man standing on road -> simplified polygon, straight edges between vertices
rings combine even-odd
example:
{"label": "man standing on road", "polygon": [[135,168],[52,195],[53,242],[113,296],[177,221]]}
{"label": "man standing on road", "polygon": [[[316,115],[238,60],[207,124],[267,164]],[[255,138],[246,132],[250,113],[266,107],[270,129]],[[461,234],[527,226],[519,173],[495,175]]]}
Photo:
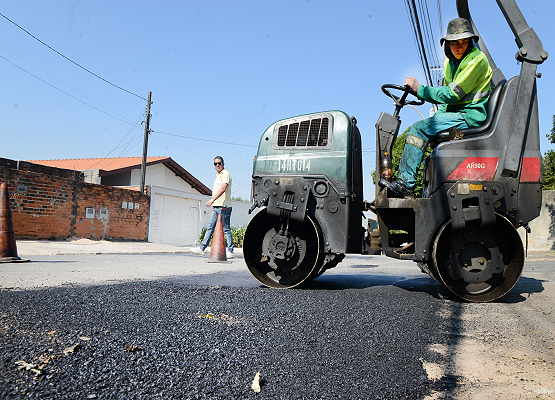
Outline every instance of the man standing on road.
{"label": "man standing on road", "polygon": [[214,229],[218,219],[218,215],[222,215],[223,229],[227,242],[227,247],[226,252],[227,258],[234,258],[234,253],[233,240],[230,223],[230,218],[232,210],[231,203],[231,187],[232,179],[230,174],[224,167],[224,159],[220,156],[214,157],[214,164],[217,174],[213,187],[211,199],[206,202],[207,207],[212,206],[212,213],[203,239],[199,247],[193,248],[191,251],[196,254],[203,255],[212,237]]}

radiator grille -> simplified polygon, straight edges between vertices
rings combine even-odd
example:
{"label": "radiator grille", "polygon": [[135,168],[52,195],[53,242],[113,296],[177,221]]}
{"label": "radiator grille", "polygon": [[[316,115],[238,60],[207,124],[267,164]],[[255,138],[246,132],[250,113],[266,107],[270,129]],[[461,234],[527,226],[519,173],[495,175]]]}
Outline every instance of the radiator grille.
{"label": "radiator grille", "polygon": [[324,147],[328,145],[329,117],[321,117],[280,126],[278,130],[277,146],[281,147]]}

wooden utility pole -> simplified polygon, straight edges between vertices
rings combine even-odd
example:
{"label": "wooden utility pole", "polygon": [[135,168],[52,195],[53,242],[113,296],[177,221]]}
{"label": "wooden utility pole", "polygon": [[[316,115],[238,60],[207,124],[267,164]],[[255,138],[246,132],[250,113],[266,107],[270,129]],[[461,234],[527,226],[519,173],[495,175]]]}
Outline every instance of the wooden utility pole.
{"label": "wooden utility pole", "polygon": [[141,170],[140,193],[144,193],[145,180],[146,168],[147,150],[148,142],[148,136],[150,133],[149,124],[151,113],[150,114],[151,98],[151,93],[149,90],[148,96],[147,111],[146,116],[144,136],[143,151]]}

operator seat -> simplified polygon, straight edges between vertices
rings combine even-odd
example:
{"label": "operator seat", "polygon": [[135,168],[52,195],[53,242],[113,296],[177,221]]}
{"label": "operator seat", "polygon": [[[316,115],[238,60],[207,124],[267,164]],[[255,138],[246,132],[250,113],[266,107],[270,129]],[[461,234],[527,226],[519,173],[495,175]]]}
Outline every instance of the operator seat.
{"label": "operator seat", "polygon": [[[503,79],[495,87],[489,97],[486,107],[487,118],[481,126],[462,130],[465,138],[480,135],[488,132],[492,125],[500,101],[502,90],[507,80]],[[430,147],[433,149],[442,142],[451,140],[449,135],[449,131],[443,131],[438,134],[434,140],[429,143]]]}

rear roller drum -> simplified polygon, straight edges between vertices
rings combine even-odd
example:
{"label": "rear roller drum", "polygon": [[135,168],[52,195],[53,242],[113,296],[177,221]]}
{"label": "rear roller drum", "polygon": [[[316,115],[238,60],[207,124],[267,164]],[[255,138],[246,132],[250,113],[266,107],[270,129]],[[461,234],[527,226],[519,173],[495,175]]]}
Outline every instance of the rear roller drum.
{"label": "rear roller drum", "polygon": [[447,221],[439,230],[433,243],[432,256],[432,274],[452,292],[462,299],[473,302],[488,302],[498,299],[510,291],[516,283],[521,275],[524,263],[524,250],[519,234],[509,221],[500,215],[496,215],[496,222],[489,232],[478,226],[472,225],[467,226],[464,231],[457,235],[452,235],[451,222]]}
{"label": "rear roller drum", "polygon": [[309,279],[315,270],[319,271],[323,262],[323,236],[314,218],[307,214],[303,224],[292,220],[284,233],[280,218],[267,216],[266,210],[262,210],[252,218],[245,232],[243,244],[244,258],[247,265],[253,276],[264,285],[274,288],[292,288]]}

